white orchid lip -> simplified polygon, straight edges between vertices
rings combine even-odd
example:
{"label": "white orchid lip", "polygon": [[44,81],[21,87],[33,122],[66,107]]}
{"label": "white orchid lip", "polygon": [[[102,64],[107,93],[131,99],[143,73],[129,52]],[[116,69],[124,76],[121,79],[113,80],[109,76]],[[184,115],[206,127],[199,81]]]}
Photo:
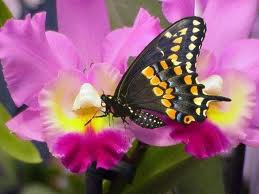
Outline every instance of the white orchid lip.
{"label": "white orchid lip", "polygon": [[101,109],[102,108],[101,104],[102,102],[100,96],[93,86],[89,83],[84,83],[81,87],[79,92],[75,99],[74,103],[73,104],[72,109],[73,111],[77,111],[81,109],[91,108],[92,107],[96,107]]}
{"label": "white orchid lip", "polygon": [[223,78],[222,80],[221,76],[217,75],[213,75],[211,76],[206,79],[201,81],[201,85],[202,84],[206,87],[202,90],[208,94],[213,95],[218,95],[222,92],[223,84]]}

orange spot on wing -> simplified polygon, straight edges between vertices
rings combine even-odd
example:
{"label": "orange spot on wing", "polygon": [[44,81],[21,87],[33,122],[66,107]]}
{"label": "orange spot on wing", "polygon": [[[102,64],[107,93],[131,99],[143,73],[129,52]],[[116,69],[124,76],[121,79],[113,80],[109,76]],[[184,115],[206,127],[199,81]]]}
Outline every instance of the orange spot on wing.
{"label": "orange spot on wing", "polygon": [[156,76],[155,77],[154,75],[150,81],[151,85],[158,85],[160,83],[160,79]]}
{"label": "orange spot on wing", "polygon": [[191,89],[191,93],[194,95],[198,95],[198,87],[196,86],[192,86]]}
{"label": "orange spot on wing", "polygon": [[186,75],[184,78],[184,80],[187,85],[191,85],[192,83],[192,75]]}
{"label": "orange spot on wing", "polygon": [[164,92],[163,91],[162,89],[158,87],[154,87],[153,90],[154,94],[157,96],[162,96]]}
{"label": "orange spot on wing", "polygon": [[161,61],[160,64],[163,69],[168,69],[168,65],[165,61]]}
{"label": "orange spot on wing", "polygon": [[177,75],[181,75],[182,73],[182,71],[181,66],[178,66],[174,68],[174,73]]}
{"label": "orange spot on wing", "polygon": [[154,72],[155,73],[153,68],[149,66],[147,67],[143,70],[142,69],[142,74],[149,79],[150,79],[154,76]]}
{"label": "orange spot on wing", "polygon": [[167,107],[166,112],[169,117],[170,118],[174,120],[175,120],[177,111],[173,109],[169,108],[168,109]]}
{"label": "orange spot on wing", "polygon": [[161,102],[164,106],[169,108],[170,106],[171,108],[171,104],[172,105],[170,101],[166,99],[162,99]]}

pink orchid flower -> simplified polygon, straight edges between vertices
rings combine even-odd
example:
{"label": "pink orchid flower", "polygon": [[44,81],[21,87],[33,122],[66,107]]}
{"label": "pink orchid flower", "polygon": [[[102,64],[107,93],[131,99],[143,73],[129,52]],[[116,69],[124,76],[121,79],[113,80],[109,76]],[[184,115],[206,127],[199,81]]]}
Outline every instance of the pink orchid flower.
{"label": "pink orchid flower", "polygon": [[34,140],[46,142],[51,153],[56,157],[72,172],[84,172],[91,163],[97,161],[97,167],[108,169],[115,165],[130,148],[132,140],[132,135],[124,126],[120,118],[110,123],[108,117],[96,118],[86,125],[93,116],[101,113],[102,108],[100,96],[103,92],[107,94],[113,94],[115,88],[126,69],[128,57],[137,55],[161,30],[158,19],[150,16],[148,12],[143,9],[140,10],[132,27],[119,29],[111,33],[108,18],[107,10],[103,0],[87,1],[83,0],[75,1],[69,1],[57,0],[58,26],[59,32],[45,31],[45,13],[38,13],[32,17],[29,15],[23,20],[10,19],[0,30],[0,57],[3,67],[4,76],[11,94],[17,106],[26,104],[28,108],[8,122],[7,126],[20,137],[27,140]]}
{"label": "pink orchid flower", "polygon": [[[259,40],[253,39],[247,39],[252,28],[256,14],[257,2],[256,0],[249,1],[249,3],[241,0],[233,1],[224,0],[206,1],[199,1],[197,6],[197,1],[191,0],[162,0],[162,8],[167,19],[172,23],[183,17],[194,15],[195,9],[199,9],[198,13],[204,18],[207,25],[207,32],[201,52],[197,64],[199,79],[206,87],[207,93],[226,96],[233,100],[229,103],[216,102],[210,103],[207,115],[208,119],[202,123],[195,123],[188,126],[184,126],[174,123],[170,124],[173,129],[171,133],[173,140],[186,143],[186,151],[200,158],[208,157],[228,150],[240,143],[258,147],[259,145],[258,112],[259,105],[256,91],[259,86],[259,74],[258,76],[259,60],[258,54],[259,48]],[[142,138],[143,134],[139,131],[135,131],[135,136],[147,143],[155,145],[166,145],[166,141],[161,143],[155,135],[150,138]],[[163,134],[165,132],[156,130]]]}

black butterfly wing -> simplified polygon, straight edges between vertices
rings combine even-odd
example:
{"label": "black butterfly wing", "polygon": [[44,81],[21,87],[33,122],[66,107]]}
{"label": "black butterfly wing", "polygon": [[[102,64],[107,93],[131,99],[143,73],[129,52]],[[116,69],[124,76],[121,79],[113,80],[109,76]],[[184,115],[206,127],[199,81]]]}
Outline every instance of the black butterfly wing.
{"label": "black butterfly wing", "polygon": [[[164,59],[170,58],[174,61],[186,61],[186,54],[191,59],[187,59],[193,64],[195,63],[197,55],[198,55],[200,46],[205,34],[206,28],[205,24],[202,18],[198,17],[189,17],[181,20],[175,23],[170,26],[159,35],[150,43],[146,47],[133,62],[132,64],[124,75],[117,88],[115,92],[115,96],[124,96],[130,83],[132,78],[147,66],[155,63]],[[191,54],[194,56],[190,56],[188,47],[192,48]],[[191,68],[195,68],[193,65]]]}
{"label": "black butterfly wing", "polygon": [[206,32],[206,27],[202,18],[196,17],[190,17],[178,21],[163,32],[154,40],[149,44],[133,63],[124,76],[115,92],[115,97],[119,98],[126,104],[142,109],[152,110],[167,115],[172,119],[182,123],[188,124],[193,121],[203,121],[206,117],[206,112],[208,107],[208,103],[212,100],[228,100],[227,98],[216,96],[208,96],[203,91],[204,86],[198,83],[195,65],[197,56],[199,55],[200,48]]}

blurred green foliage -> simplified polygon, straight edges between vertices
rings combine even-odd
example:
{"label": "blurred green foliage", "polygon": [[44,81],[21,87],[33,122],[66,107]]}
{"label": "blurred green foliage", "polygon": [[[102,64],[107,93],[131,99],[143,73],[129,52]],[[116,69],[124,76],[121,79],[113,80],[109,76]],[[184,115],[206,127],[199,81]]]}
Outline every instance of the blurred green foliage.
{"label": "blurred green foliage", "polygon": [[2,26],[5,22],[6,20],[12,17],[12,15],[8,8],[6,7],[2,0],[0,0],[0,26]]}
{"label": "blurred green foliage", "polygon": [[38,151],[34,145],[30,142],[28,141],[24,141],[17,137],[13,134],[11,134],[9,130],[5,125],[5,124],[10,118],[9,114],[7,112],[4,107],[0,103],[0,149],[11,155],[13,157],[24,162],[33,163],[40,163],[42,160],[40,155]]}

